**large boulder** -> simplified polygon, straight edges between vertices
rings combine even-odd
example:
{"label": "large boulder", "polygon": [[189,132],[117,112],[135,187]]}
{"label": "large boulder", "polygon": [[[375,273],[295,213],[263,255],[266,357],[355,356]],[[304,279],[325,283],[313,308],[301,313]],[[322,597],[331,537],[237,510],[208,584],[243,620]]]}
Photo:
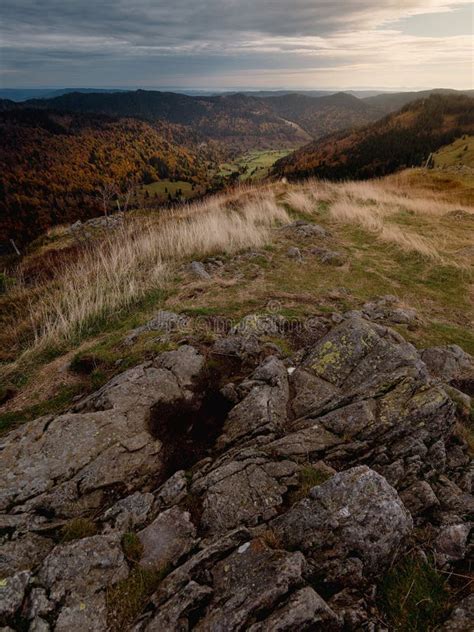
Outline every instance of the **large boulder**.
{"label": "large boulder", "polygon": [[156,364],[146,363],[122,373],[72,411],[54,418],[41,418],[17,429],[5,437],[1,446],[2,469],[6,474],[0,481],[0,511],[16,506],[16,511],[30,511],[39,507],[52,513],[67,516],[76,515],[103,504],[105,490],[117,486],[130,492],[146,486],[149,479],[160,471],[161,442],[151,434],[149,423],[150,410],[160,404],[171,404],[176,401],[195,397],[190,387],[203,366],[204,360],[192,347],[184,347],[178,352],[163,355]]}
{"label": "large boulder", "polygon": [[285,547],[302,551],[314,567],[314,572],[325,581],[356,584],[364,578],[376,575],[389,565],[400,546],[411,531],[413,525],[411,517],[397,493],[382,476],[365,466],[359,466],[337,474],[321,485],[313,488],[308,497],[294,505],[288,512],[273,520],[272,525],[282,539]]}

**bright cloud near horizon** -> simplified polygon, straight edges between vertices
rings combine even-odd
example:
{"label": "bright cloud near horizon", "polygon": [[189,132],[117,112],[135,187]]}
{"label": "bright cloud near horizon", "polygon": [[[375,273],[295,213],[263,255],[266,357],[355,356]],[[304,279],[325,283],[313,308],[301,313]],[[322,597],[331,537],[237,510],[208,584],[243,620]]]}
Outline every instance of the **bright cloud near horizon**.
{"label": "bright cloud near horizon", "polygon": [[387,89],[440,87],[473,88],[473,6],[471,0],[175,0],[168,3],[160,0],[3,0],[0,10],[0,87],[160,87],[225,89],[246,88],[287,88],[310,89],[370,88]]}

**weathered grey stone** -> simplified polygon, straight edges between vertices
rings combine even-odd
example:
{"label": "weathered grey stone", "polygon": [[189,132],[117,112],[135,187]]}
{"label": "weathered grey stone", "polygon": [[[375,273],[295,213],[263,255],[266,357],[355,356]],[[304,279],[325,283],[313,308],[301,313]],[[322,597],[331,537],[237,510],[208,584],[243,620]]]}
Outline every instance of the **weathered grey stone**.
{"label": "weathered grey stone", "polygon": [[57,545],[45,560],[38,575],[40,583],[49,590],[50,599],[57,602],[67,595],[88,596],[128,576],[128,567],[125,561],[121,546],[121,539],[119,534],[111,534],[104,536],[99,535],[81,539],[69,544]]}
{"label": "weathered grey stone", "polygon": [[459,524],[449,525],[442,528],[435,542],[435,552],[450,562],[464,559],[466,552],[468,538],[473,524],[468,522]]}
{"label": "weathered grey stone", "polygon": [[305,587],[293,593],[287,603],[277,609],[272,613],[263,621],[250,626],[249,632],[288,632],[310,630],[315,630],[317,625],[330,632],[334,632],[342,629],[342,621],[331,609],[325,601],[310,587]]}
{"label": "weathered grey stone", "polygon": [[[393,555],[412,528],[412,520],[396,492],[382,476],[365,466],[359,466],[335,475],[326,482],[312,489],[309,497],[296,504],[286,513],[272,521],[272,525],[281,535],[286,546],[298,548],[317,565],[319,573],[326,568],[337,582],[345,579],[348,558],[353,572],[358,566],[365,576],[379,573],[391,560]],[[351,579],[357,581],[357,572]]]}
{"label": "weathered grey stone", "polygon": [[313,460],[319,454],[323,453],[329,448],[341,443],[340,439],[332,433],[327,431],[321,424],[319,420],[315,420],[306,427],[296,432],[287,434],[283,437],[272,442],[265,446],[264,450],[270,455],[290,458],[299,462],[305,462],[309,460]]}
{"label": "weathered grey stone", "polygon": [[420,514],[440,504],[429,483],[425,481],[418,481],[402,492],[400,494],[401,499],[413,516]]}
{"label": "weathered grey stone", "polygon": [[272,355],[260,365],[253,374],[249,386],[249,394],[231,410],[223,428],[223,432],[218,441],[218,446],[222,448],[246,437],[250,437],[259,434],[266,434],[280,429],[284,426],[287,416],[287,405],[289,396],[288,375],[286,368],[282,362]]}
{"label": "weathered grey stone", "polygon": [[399,300],[394,296],[390,295],[386,295],[374,301],[364,304],[362,308],[364,314],[371,320],[379,320],[399,324],[409,324],[417,319],[417,311],[412,308],[404,306],[399,306]]}
{"label": "weathered grey stone", "polygon": [[455,402],[458,415],[462,418],[469,419],[470,414],[473,403],[472,398],[468,395],[450,385],[445,385],[444,387],[447,393],[454,402]]}
{"label": "weathered grey stone", "polygon": [[143,547],[143,553],[139,564],[145,567],[162,569],[172,564],[176,564],[180,558],[192,548],[196,534],[196,529],[191,521],[189,513],[177,507],[173,507],[158,515],[156,519],[144,529],[137,534]]}
{"label": "weathered grey stone", "polygon": [[47,615],[54,609],[54,604],[49,600],[44,588],[36,587],[29,592],[26,612],[29,619],[33,619]]}
{"label": "weathered grey stone", "polygon": [[209,280],[211,277],[202,263],[198,261],[192,261],[189,265],[189,270],[194,277],[204,280]]}
{"label": "weathered grey stone", "polygon": [[110,629],[107,625],[107,612],[106,601],[104,592],[93,594],[81,599],[69,599],[65,606],[61,608],[54,630],[56,632],[105,632]]}
{"label": "weathered grey stone", "polygon": [[135,493],[120,500],[107,510],[102,517],[103,521],[111,523],[114,529],[124,532],[133,530],[143,525],[145,522],[154,502],[154,496],[150,493],[135,492]]}
{"label": "weathered grey stone", "polygon": [[24,534],[24,536],[14,540],[7,541],[0,545],[0,575],[5,576],[23,570],[30,570],[35,568],[47,555],[54,545],[53,541],[47,538],[31,533]]}
{"label": "weathered grey stone", "polygon": [[310,223],[303,220],[298,220],[294,222],[283,227],[282,230],[287,233],[291,234],[296,237],[303,238],[304,239],[314,237],[324,238],[328,236],[327,230],[321,226],[317,224]]}
{"label": "weathered grey stone", "polygon": [[193,581],[191,581],[159,608],[156,615],[150,620],[138,625],[134,630],[146,632],[180,632],[191,629],[188,619],[189,614],[197,608],[202,608],[204,604],[208,601],[213,592],[210,587],[201,585]]}
{"label": "weathered grey stone", "polygon": [[445,510],[457,512],[461,516],[468,516],[474,512],[474,498],[472,494],[464,492],[458,485],[444,475],[440,475],[432,484],[433,488],[442,508]]}
{"label": "weathered grey stone", "polygon": [[159,489],[156,493],[156,499],[159,506],[164,507],[170,506],[176,504],[182,500],[187,493],[187,479],[184,470],[179,470],[168,479]]}
{"label": "weathered grey stone", "polygon": [[346,257],[343,253],[336,251],[331,250],[327,248],[312,248],[311,253],[317,257],[323,264],[338,266],[343,266],[346,262]]}
{"label": "weathered grey stone", "polygon": [[464,448],[464,446],[458,445],[450,445],[447,451],[447,467],[452,470],[463,467],[468,465],[470,461],[470,456]]}
{"label": "weathered grey stone", "polygon": [[472,626],[474,619],[474,594],[471,594],[463,599],[454,609],[447,621],[439,628],[440,632],[472,632]]}
{"label": "weathered grey stone", "polygon": [[294,587],[302,582],[302,574],[304,566],[304,559],[300,552],[290,553],[268,549],[259,539],[241,545],[235,552],[215,565],[211,571],[213,595],[204,615],[195,627],[195,631],[216,630],[230,631],[246,629],[249,622],[261,612],[270,612],[276,603]]}
{"label": "weathered grey stone", "polygon": [[28,632],[49,632],[51,628],[50,627],[49,623],[43,619],[39,617],[38,617],[34,619],[30,625]]}
{"label": "weathered grey stone", "polygon": [[418,377],[423,374],[424,367],[412,345],[394,343],[389,333],[380,336],[381,330],[376,330],[372,325],[360,318],[353,318],[345,321],[331,330],[324,338],[320,340],[310,352],[304,363],[314,374],[336,386],[349,391],[356,389],[366,397],[376,393],[388,383],[395,384],[403,377],[409,376]]}
{"label": "weathered grey stone", "polygon": [[27,571],[22,571],[18,573],[5,578],[0,578],[0,619],[4,617],[11,617],[15,614],[22,604],[25,596],[25,592],[31,577],[31,573]]}
{"label": "weathered grey stone", "polygon": [[275,314],[249,314],[230,330],[230,335],[233,336],[237,335],[244,336],[277,336],[283,334],[285,329],[286,321],[281,315]]}
{"label": "weathered grey stone", "polygon": [[286,253],[289,258],[300,260],[302,259],[302,254],[299,248],[295,247],[292,247],[288,248],[287,253]]}
{"label": "weathered grey stone", "polygon": [[254,525],[263,520],[267,520],[276,515],[277,509],[283,502],[283,496],[287,489],[285,480],[294,475],[298,468],[296,464],[290,461],[283,461],[278,464],[278,471],[273,463],[264,458],[251,457],[247,459],[232,461],[225,463],[213,470],[202,479],[197,479],[193,484],[191,490],[203,498],[203,505],[202,524],[212,533],[223,533],[240,525]]}
{"label": "weathered grey stone", "polygon": [[[367,602],[358,590],[353,588],[345,588],[331,597],[328,603],[333,610],[343,620],[343,630],[358,630],[366,628],[368,630],[375,630],[368,621]],[[384,628],[376,628],[378,632],[389,632]]]}
{"label": "weathered grey stone", "polygon": [[473,358],[457,345],[452,344],[445,347],[434,347],[425,349],[421,353],[421,358],[428,368],[430,374],[448,381],[459,378],[467,374],[472,375],[474,367]]}
{"label": "weathered grey stone", "polygon": [[[77,515],[101,505],[105,488],[115,485],[126,486],[126,491],[131,492],[145,485],[148,479],[156,476],[160,469],[161,442],[150,435],[149,414],[153,406],[195,396],[189,389],[205,361],[192,347],[182,347],[179,351],[163,354],[157,361],[159,368],[148,363],[137,366],[116,377],[96,393],[76,406],[75,411],[54,418],[41,418],[10,433],[4,440],[1,455],[2,467],[7,474],[0,481],[0,509],[24,503],[23,510],[31,510],[38,506],[66,515]],[[90,502],[80,500],[89,495]]]}
{"label": "weathered grey stone", "polygon": [[212,351],[213,355],[217,357],[228,358],[235,358],[243,362],[254,360],[260,356],[262,349],[256,335],[242,335],[232,334],[219,339],[213,344]]}
{"label": "weathered grey stone", "polygon": [[189,345],[184,345],[173,351],[164,352],[157,357],[154,364],[162,369],[168,370],[177,379],[179,386],[183,389],[187,389],[193,386],[197,377],[200,373],[205,363],[205,358],[193,347]]}
{"label": "weathered grey stone", "polygon": [[339,389],[330,383],[314,375],[311,372],[298,368],[291,375],[290,382],[295,393],[292,402],[293,411],[296,417],[301,417],[310,414],[317,415],[323,407],[331,401],[331,399],[339,394]]}
{"label": "weathered grey stone", "polygon": [[153,318],[143,325],[136,328],[131,331],[124,340],[125,344],[131,344],[142,333],[152,331],[156,331],[162,333],[169,333],[178,329],[185,329],[188,327],[190,319],[185,315],[181,315],[165,310],[159,310]]}
{"label": "weathered grey stone", "polygon": [[210,541],[201,541],[199,550],[186,561],[171,572],[161,583],[157,591],[153,596],[151,601],[154,606],[161,609],[162,605],[174,596],[190,582],[208,575],[213,566],[228,555],[243,543],[248,541],[251,536],[249,532],[246,528],[241,527],[218,538],[214,538]]}

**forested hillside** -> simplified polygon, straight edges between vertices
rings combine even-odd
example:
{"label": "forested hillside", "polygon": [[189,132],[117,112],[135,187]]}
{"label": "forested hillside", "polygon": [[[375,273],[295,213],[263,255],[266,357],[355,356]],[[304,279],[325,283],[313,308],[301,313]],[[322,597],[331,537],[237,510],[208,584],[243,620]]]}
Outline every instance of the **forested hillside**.
{"label": "forested hillside", "polygon": [[381,114],[378,109],[369,105],[363,100],[346,93],[339,93],[327,96],[322,96],[317,98],[296,93],[262,99],[275,112],[284,118],[296,122],[315,139],[337,131],[359,127],[380,118]]}
{"label": "forested hillside", "polygon": [[441,95],[437,94],[407,105],[398,112],[353,132],[334,134],[308,145],[280,160],[275,164],[274,173],[294,177],[303,177],[315,174],[322,178],[336,179],[353,178],[361,179],[382,176],[404,167],[418,166],[427,159],[431,152],[461,136],[474,130],[474,99],[464,95]]}
{"label": "forested hillside", "polygon": [[[207,160],[216,154],[211,145],[199,148],[193,147],[193,135],[179,127],[165,124],[150,124],[134,119],[116,119],[100,114],[76,114],[28,109],[20,109],[0,112],[0,132],[2,139],[0,154],[0,233],[2,239],[12,238],[18,243],[26,243],[55,224],[82,220],[104,212],[103,186],[111,185],[119,196],[131,187],[164,178],[176,178],[203,183],[207,181]],[[115,205],[114,195],[108,193],[106,203],[110,206]]]}

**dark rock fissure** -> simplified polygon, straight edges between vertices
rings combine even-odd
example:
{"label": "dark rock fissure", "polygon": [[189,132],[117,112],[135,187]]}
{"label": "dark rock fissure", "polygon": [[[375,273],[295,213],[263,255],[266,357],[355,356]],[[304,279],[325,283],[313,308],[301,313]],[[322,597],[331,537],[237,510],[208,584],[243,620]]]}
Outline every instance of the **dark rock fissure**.
{"label": "dark rock fissure", "polygon": [[164,458],[164,465],[162,474],[160,478],[165,481],[178,470],[187,470],[200,460],[208,455],[222,429],[225,420],[232,405],[219,391],[219,385],[215,384],[198,394],[190,400],[182,399],[167,403],[161,403],[152,409],[150,415],[150,431],[152,435],[163,443]]}

